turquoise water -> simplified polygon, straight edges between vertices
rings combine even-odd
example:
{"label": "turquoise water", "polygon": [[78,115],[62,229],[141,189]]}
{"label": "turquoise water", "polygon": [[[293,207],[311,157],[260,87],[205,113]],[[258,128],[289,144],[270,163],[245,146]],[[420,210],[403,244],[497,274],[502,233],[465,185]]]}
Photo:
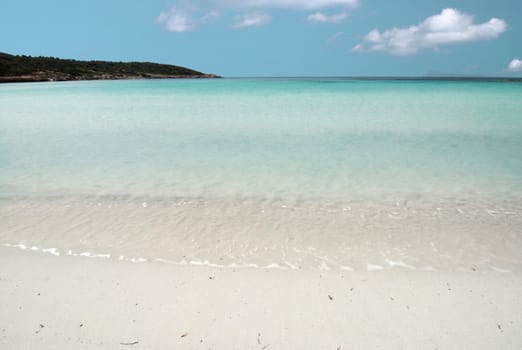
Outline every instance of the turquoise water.
{"label": "turquoise water", "polygon": [[507,272],[522,272],[522,83],[458,81],[319,79],[221,79],[217,80],[159,80],[72,82],[0,85],[0,245],[59,254],[225,267],[305,268],[366,270],[394,268]]}
{"label": "turquoise water", "polygon": [[424,81],[365,81],[334,79],[225,79],[219,80],[80,82],[25,84],[8,84],[0,86],[0,192],[2,196],[53,195],[141,195],[179,197],[340,198],[345,199],[432,195],[448,197],[493,196],[521,196],[522,189],[522,84],[510,83]]}

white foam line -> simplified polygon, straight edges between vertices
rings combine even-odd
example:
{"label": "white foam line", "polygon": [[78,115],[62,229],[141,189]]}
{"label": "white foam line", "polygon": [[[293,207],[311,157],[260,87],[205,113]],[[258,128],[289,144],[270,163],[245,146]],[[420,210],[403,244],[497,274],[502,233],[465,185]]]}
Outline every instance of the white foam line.
{"label": "white foam line", "polygon": [[322,259],[321,264],[319,267],[320,270],[330,270],[330,267],[326,264],[324,260],[323,261]]}
{"label": "white foam line", "polygon": [[206,260],[204,261],[192,260],[188,262],[186,260],[182,260],[178,262],[161,258],[155,258],[154,261],[164,263],[171,264],[169,265],[185,266],[189,265],[196,266],[203,266],[215,268],[222,268],[226,269],[235,268],[240,269],[249,268],[272,269],[280,269],[287,270],[288,268],[281,266],[276,263],[269,264],[265,266],[261,266],[257,264],[252,263],[246,264],[240,264],[232,263],[228,265],[212,263]]}
{"label": "white foam line", "polygon": [[57,250],[56,248],[50,248],[48,249],[41,249],[42,252],[51,254],[55,256],[60,256],[60,254]]}
{"label": "white foam line", "polygon": [[[50,254],[55,256],[59,256],[61,255],[60,251],[56,248],[42,248],[35,246],[29,247],[22,243],[16,244],[3,243],[2,246],[7,247],[13,248],[17,248],[26,251],[32,251],[45,253]],[[65,255],[68,256],[80,257],[97,258],[104,258],[106,259],[112,256],[109,254],[96,254],[88,252],[76,253],[69,249]]]}
{"label": "white foam line", "polygon": [[[216,268],[254,268],[269,269],[292,270],[297,270],[301,268],[285,260],[283,266],[275,262],[262,266],[253,263],[245,264],[240,264],[232,263],[228,265],[211,263],[207,260],[202,261],[196,260],[188,261],[184,259],[178,262],[173,261],[160,258],[155,258],[153,261],[183,266],[189,265],[196,266],[206,266]],[[317,254],[311,252],[293,248],[295,252],[311,256],[319,260],[321,263],[318,268],[321,270],[332,270],[327,263],[335,265],[341,270],[354,271],[353,267],[342,265],[326,257],[322,257]],[[26,251],[38,251],[56,256],[62,255],[57,248],[42,248],[35,246],[28,246],[22,243],[15,244],[3,243],[1,246],[12,248],[17,248]],[[107,259],[111,258],[111,254],[96,254],[89,252],[76,253],[69,249],[64,255],[68,256],[94,258],[100,258]],[[135,263],[142,263],[150,260],[142,257],[127,257],[123,255],[119,255],[117,260]],[[387,260],[388,265],[402,267],[410,269],[418,269],[401,261],[398,262]],[[367,264],[367,270],[384,270],[383,266],[371,264]],[[511,273],[512,271],[494,267],[490,267],[493,271],[504,273]],[[436,269],[429,267],[419,269],[422,270],[436,271]]]}
{"label": "white foam line", "polygon": [[41,252],[50,254],[56,256],[60,256],[60,254],[56,248],[42,248],[35,246],[33,246],[29,247],[22,243],[17,244],[13,244],[5,243],[1,246],[13,248],[17,248],[25,251],[29,250],[30,251],[41,251]]}
{"label": "white foam line", "polygon": [[367,264],[367,269],[368,271],[377,270],[382,270],[385,268],[381,266],[380,265],[368,264]]}
{"label": "white foam line", "polygon": [[330,270],[330,268],[327,263],[334,265],[341,269],[348,270],[353,270],[351,267],[342,265],[339,263],[332,260],[327,257],[323,257],[315,253],[314,253],[307,251],[302,250],[294,247],[293,250],[294,252],[306,255],[309,255],[317,259],[322,262],[321,263],[318,269],[326,270]]}
{"label": "white foam line", "polygon": [[350,271],[354,271],[355,270],[351,267],[343,265],[339,265],[339,268],[342,270]]}
{"label": "white foam line", "polygon": [[286,246],[281,248],[283,256],[283,260],[284,262],[290,269],[295,270],[299,268],[297,266],[290,263],[287,259],[287,250],[288,248]]}
{"label": "white foam line", "polygon": [[412,270],[417,270],[417,268],[411,265],[405,263],[401,261],[398,261],[386,260],[386,262],[389,266],[394,267],[399,267],[406,268]]}
{"label": "white foam line", "polygon": [[18,248],[22,250],[26,250],[28,248],[23,244],[12,244],[6,243],[2,245],[8,247]]}
{"label": "white foam line", "polygon": [[[124,255],[120,255],[118,258],[118,260],[123,261],[134,263],[140,263],[147,262],[148,260],[148,259],[140,257],[125,257]],[[110,255],[108,254],[104,256],[95,256],[98,257],[105,257],[110,258]]]}
{"label": "white foam line", "polygon": [[295,265],[294,265],[289,262],[285,260],[284,263],[288,266],[289,266],[290,269],[295,270],[299,269],[299,267]]}
{"label": "white foam line", "polygon": [[109,254],[96,254],[88,252],[78,253],[80,254],[72,253],[71,251],[71,255],[74,256],[78,256],[92,258],[109,258],[112,256]]}
{"label": "white foam line", "polygon": [[265,268],[270,269],[287,269],[283,267],[276,263],[272,263],[270,264],[265,266]]}
{"label": "white foam line", "polygon": [[180,264],[173,261],[160,258],[155,258],[154,261],[167,264],[175,265],[179,265]]}

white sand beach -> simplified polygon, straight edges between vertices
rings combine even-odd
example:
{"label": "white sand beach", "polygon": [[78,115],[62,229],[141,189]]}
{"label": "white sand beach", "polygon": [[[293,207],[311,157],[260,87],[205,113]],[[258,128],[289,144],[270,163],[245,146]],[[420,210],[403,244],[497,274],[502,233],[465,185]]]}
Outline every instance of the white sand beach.
{"label": "white sand beach", "polygon": [[2,85],[0,98],[0,349],[186,350],[191,349],[241,350],[454,349],[522,349],[522,102],[522,84],[471,80],[312,78],[243,78],[239,79],[80,82]]}
{"label": "white sand beach", "polygon": [[451,272],[410,271],[398,268],[384,271],[323,271],[317,270],[223,269],[193,266],[177,266],[153,262],[137,263],[107,259],[61,256],[2,247],[0,253],[0,348],[7,349],[334,349],[520,349],[522,345],[522,277],[519,273],[501,274],[481,271]]}

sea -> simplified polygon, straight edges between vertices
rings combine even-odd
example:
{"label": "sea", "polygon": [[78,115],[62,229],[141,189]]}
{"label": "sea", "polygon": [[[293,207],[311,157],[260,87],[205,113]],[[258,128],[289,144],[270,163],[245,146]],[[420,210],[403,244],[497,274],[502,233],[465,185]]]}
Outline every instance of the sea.
{"label": "sea", "polygon": [[0,245],[58,256],[71,256],[224,268],[313,269],[345,271],[401,269],[435,271],[464,271],[490,273],[522,273],[522,82],[485,79],[234,78],[204,79],[55,82],[0,84]]}

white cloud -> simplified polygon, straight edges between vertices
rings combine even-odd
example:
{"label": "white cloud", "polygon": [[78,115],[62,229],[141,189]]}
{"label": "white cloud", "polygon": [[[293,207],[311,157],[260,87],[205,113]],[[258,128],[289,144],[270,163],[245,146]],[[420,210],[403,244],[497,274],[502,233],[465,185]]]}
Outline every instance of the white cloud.
{"label": "white cloud", "polygon": [[238,0],[229,0],[228,3],[238,6],[273,8],[293,9],[302,10],[313,10],[330,7],[353,7],[358,5],[358,0],[246,0],[242,1]]}
{"label": "white cloud", "polygon": [[161,12],[157,18],[157,22],[164,24],[166,29],[171,32],[187,32],[192,30],[196,27],[209,21],[210,20],[219,16],[219,13],[216,11],[211,11],[202,15],[198,17],[193,16],[190,12],[179,9],[173,6],[171,9],[165,12]]}
{"label": "white cloud", "polygon": [[328,38],[329,43],[330,42],[334,42],[335,41],[344,35],[344,32],[340,31],[338,32],[337,32]]}
{"label": "white cloud", "polygon": [[451,8],[446,8],[439,14],[427,18],[418,24],[405,28],[394,28],[381,32],[377,29],[370,31],[364,38],[364,43],[356,45],[353,49],[355,51],[384,51],[396,55],[411,55],[416,53],[422,49],[437,49],[442,45],[493,39],[497,37],[507,29],[507,22],[497,18],[492,18],[488,21],[480,24],[475,24],[472,16]]}
{"label": "white cloud", "polygon": [[248,14],[239,15],[235,16],[235,22],[232,28],[243,28],[255,26],[261,26],[270,22],[272,17],[265,13],[250,13]]}
{"label": "white cloud", "polygon": [[522,72],[522,60],[514,58],[508,65],[507,71],[514,72]]}
{"label": "white cloud", "polygon": [[344,32],[339,31],[332,35],[326,40],[326,44],[330,46],[335,46],[338,42],[344,35]]}
{"label": "white cloud", "polygon": [[[192,30],[206,22],[211,18],[217,17],[218,13],[229,11],[235,12],[246,13],[242,15],[236,15],[235,18],[234,28],[242,28],[262,25],[267,23],[271,20],[271,16],[266,11],[273,9],[296,11],[316,11],[327,8],[340,10],[343,9],[356,7],[360,0],[177,0],[174,6],[159,15],[157,21],[165,26],[166,30],[174,32],[186,32]],[[328,16],[320,12],[317,12],[309,16],[308,20],[317,23],[327,22],[332,23],[341,23],[348,15],[344,12],[340,13],[336,15]]]}
{"label": "white cloud", "polygon": [[195,25],[193,20],[189,16],[185,14],[176,12],[173,8],[169,12],[162,12],[157,19],[158,23],[163,23],[168,31],[175,32],[185,32],[189,31],[193,29]]}
{"label": "white cloud", "polygon": [[348,16],[348,14],[344,12],[337,14],[328,16],[321,12],[317,12],[312,14],[307,17],[307,20],[312,23],[331,23],[335,24],[342,23]]}

